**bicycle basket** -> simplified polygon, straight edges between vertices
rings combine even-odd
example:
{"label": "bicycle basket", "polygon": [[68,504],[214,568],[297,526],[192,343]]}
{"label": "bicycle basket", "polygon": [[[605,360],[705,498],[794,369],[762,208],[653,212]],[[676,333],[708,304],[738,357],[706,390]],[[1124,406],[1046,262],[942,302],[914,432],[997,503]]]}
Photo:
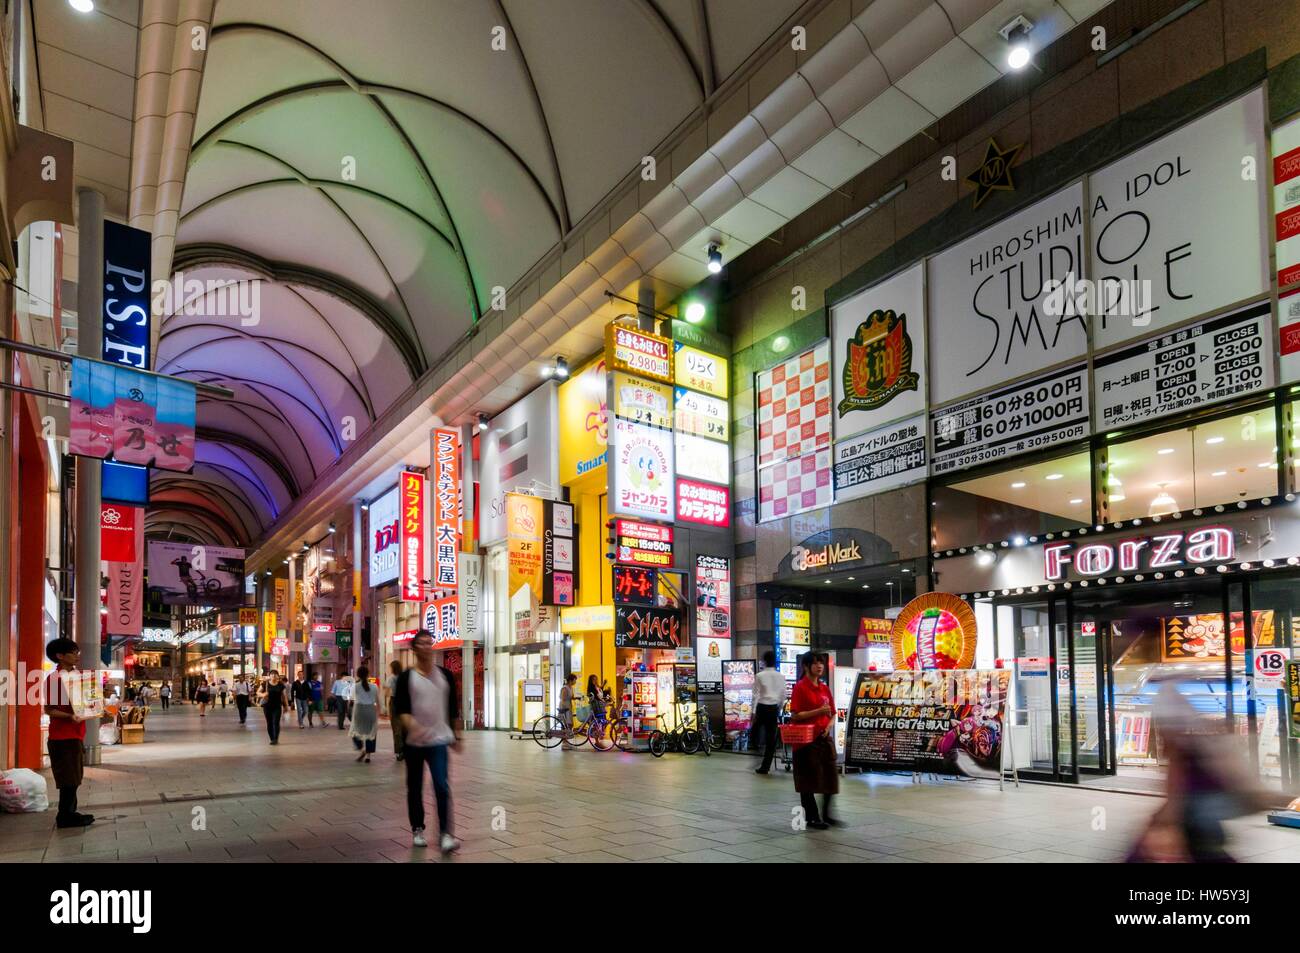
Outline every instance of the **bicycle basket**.
{"label": "bicycle basket", "polygon": [[811,743],[814,739],[815,733],[815,725],[811,722],[800,722],[798,723],[786,723],[779,726],[780,734],[782,742],[787,745]]}

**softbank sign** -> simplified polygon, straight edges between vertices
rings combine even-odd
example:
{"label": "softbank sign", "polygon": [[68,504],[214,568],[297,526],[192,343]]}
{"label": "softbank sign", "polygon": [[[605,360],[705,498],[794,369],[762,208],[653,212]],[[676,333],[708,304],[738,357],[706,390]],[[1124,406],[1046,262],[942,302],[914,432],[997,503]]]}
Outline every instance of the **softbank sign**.
{"label": "softbank sign", "polygon": [[401,550],[399,526],[399,490],[395,487],[373,501],[369,507],[369,531],[367,541],[369,569],[369,585],[373,587],[395,580],[398,576]]}
{"label": "softbank sign", "polygon": [[1111,574],[1129,574],[1147,571],[1176,570],[1189,564],[1201,565],[1232,560],[1235,556],[1235,536],[1231,529],[1224,527],[1208,527],[1185,533],[1181,532],[1082,545],[1071,542],[1048,543],[1043,547],[1045,576],[1048,581],[1066,580],[1071,568],[1080,577],[1099,577]]}

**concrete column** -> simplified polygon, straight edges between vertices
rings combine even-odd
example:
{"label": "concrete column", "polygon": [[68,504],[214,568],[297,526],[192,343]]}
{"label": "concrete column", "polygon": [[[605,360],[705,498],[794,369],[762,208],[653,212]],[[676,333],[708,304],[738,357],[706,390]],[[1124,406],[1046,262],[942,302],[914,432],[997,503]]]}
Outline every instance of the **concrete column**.
{"label": "concrete column", "polygon": [[[81,649],[81,666],[95,672],[102,668],[100,652],[100,542],[101,460],[78,455],[75,464],[75,637]],[[98,360],[102,357],[103,250],[104,196],[95,190],[81,189],[78,193],[78,355]],[[91,723],[85,737],[85,763],[93,765],[101,762],[98,734]]]}

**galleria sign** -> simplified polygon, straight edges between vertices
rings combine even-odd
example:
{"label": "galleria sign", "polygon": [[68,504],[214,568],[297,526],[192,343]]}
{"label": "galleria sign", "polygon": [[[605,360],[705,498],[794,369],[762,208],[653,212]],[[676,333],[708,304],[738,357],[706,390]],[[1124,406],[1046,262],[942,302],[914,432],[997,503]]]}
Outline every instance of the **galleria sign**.
{"label": "galleria sign", "polygon": [[1235,534],[1227,527],[1215,526],[1192,531],[1126,539],[1111,543],[1091,543],[1083,546],[1072,542],[1048,543],[1043,548],[1045,579],[1053,582],[1065,579],[1071,565],[1078,576],[1097,577],[1113,573],[1130,573],[1181,568],[1187,564],[1200,565],[1235,559]]}

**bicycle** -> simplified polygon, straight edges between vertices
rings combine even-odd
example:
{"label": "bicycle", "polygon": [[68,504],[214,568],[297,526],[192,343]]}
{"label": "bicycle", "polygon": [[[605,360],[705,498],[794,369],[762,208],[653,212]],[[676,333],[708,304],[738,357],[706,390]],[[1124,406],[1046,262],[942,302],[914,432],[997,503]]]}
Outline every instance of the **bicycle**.
{"label": "bicycle", "polygon": [[697,714],[697,723],[700,736],[700,748],[708,757],[714,751],[722,750],[726,742],[725,734],[715,734],[712,730],[710,721],[706,712],[701,708]]}
{"label": "bicycle", "polygon": [[670,732],[657,728],[649,735],[649,750],[654,757],[661,757],[669,751],[693,754],[699,750],[702,735],[697,729],[686,727],[684,719],[679,716],[677,724]]}
{"label": "bicycle", "polygon": [[631,744],[631,732],[626,720],[621,718],[612,720],[600,715],[589,715],[587,719],[569,728],[559,716],[547,714],[536,720],[532,728],[533,740],[540,746],[548,750],[563,744],[576,748],[588,742],[597,750],[604,751],[617,747],[627,751]]}

